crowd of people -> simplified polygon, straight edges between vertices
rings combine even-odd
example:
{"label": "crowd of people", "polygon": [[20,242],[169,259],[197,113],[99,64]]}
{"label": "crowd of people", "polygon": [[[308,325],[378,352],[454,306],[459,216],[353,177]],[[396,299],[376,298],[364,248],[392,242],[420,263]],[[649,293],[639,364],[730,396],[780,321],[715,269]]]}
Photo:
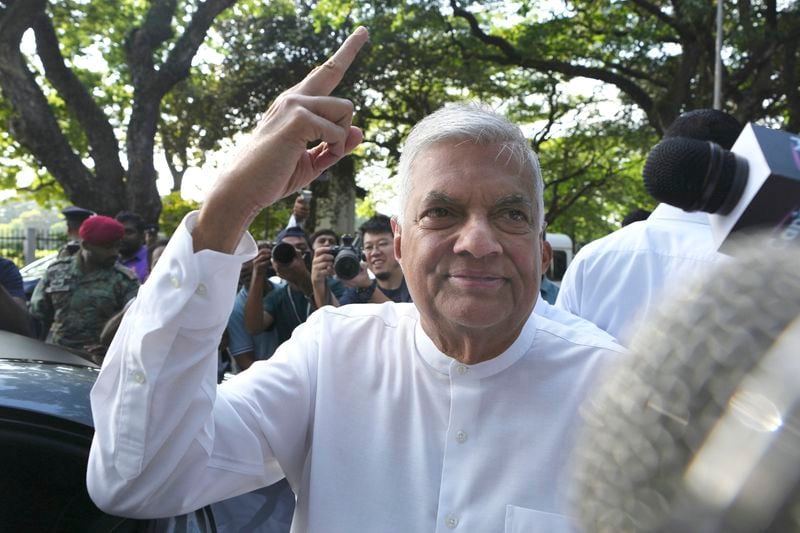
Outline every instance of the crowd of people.
{"label": "crowd of people", "polygon": [[[658,303],[662,287],[681,283],[720,259],[710,242],[707,217],[662,206],[581,251],[569,268],[557,296],[544,276],[552,254],[544,234],[543,184],[538,162],[520,129],[489,109],[471,105],[448,105],[421,121],[406,139],[398,169],[402,212],[394,219],[377,214],[358,228],[363,260],[351,276],[336,275],[336,260],[350,245],[329,228],[306,235],[309,203],[299,194],[290,221],[273,242],[255,242],[246,232],[253,213],[302,187],[357,146],[363,134],[350,123],[352,103],[329,96],[367,38],[365,29],[356,30],[330,61],[279,97],[198,213],[189,214],[165,247],[162,241],[146,244],[144,227],[134,214],[88,217],[80,224],[78,249],[52,265],[34,293],[30,313],[47,326],[49,341],[102,354],[119,328],[91,398],[97,425],[88,474],[89,490],[97,504],[113,513],[144,517],[176,514],[280,481],[296,495],[295,526],[300,531],[428,531],[459,528],[469,531],[535,530],[570,531],[563,485],[571,445],[581,425],[578,407],[602,369],[621,356],[636,319]],[[729,148],[742,126],[723,112],[704,110],[683,114],[666,133],[712,141]],[[227,353],[237,377],[219,386],[220,353]],[[169,260],[156,267],[161,250]],[[154,399],[175,409],[157,409]],[[309,139],[323,142],[307,150]]]}
{"label": "crowd of people", "polygon": [[[302,195],[297,195],[288,224],[273,241],[260,241],[258,256],[242,265],[235,302],[220,347],[220,379],[224,371],[238,372],[247,369],[254,361],[267,359],[313,311],[325,305],[338,306],[350,303],[411,302],[402,271],[393,251],[390,217],[378,213],[362,224],[350,250],[361,259],[357,275],[342,280],[334,273],[334,261],[340,245],[340,236],[332,229],[319,229],[308,236],[303,227],[310,212],[310,202]],[[39,336],[51,343],[86,352],[101,362],[125,311],[159,259],[169,240],[159,236],[157,226],[146,224],[138,214],[126,211],[110,218],[76,206],[62,210],[67,226],[67,243],[59,249],[56,259],[48,268],[27,303],[19,270],[12,261],[0,257],[0,297],[5,303],[0,328],[26,335]],[[273,257],[273,248],[282,242],[295,252],[285,261]]]}

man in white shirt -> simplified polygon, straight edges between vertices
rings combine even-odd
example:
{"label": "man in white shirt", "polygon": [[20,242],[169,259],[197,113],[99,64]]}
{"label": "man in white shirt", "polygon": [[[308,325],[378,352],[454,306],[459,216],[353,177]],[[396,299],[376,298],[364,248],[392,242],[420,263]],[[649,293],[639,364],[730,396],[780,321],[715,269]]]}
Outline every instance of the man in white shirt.
{"label": "man in white shirt", "polygon": [[[693,277],[703,273],[723,256],[716,251],[707,214],[703,212],[689,212],[664,204],[660,204],[646,220],[629,224],[617,231],[586,245],[578,252],[565,273],[555,306],[594,323],[627,346],[638,324],[642,322],[650,311],[661,302],[666,291],[677,288],[685,284]],[[743,128],[735,118],[725,112],[709,109],[701,109],[684,113],[675,120],[665,132],[664,137],[685,137],[714,142],[729,150]]]}
{"label": "man in white shirt", "polygon": [[259,210],[298,189],[354,149],[363,136],[352,124],[352,103],[329,96],[368,37],[365,28],[358,28],[331,59],[277,99],[199,211],[186,217],[117,334],[91,396],[96,428],[87,477],[91,497],[107,512],[138,517],[174,515],[275,482],[285,475],[297,496],[293,532],[461,531],[569,531],[564,491],[569,454],[579,424],[578,407],[595,377],[622,349],[604,338],[581,333],[533,313],[542,265],[542,183],[537,161],[521,131],[499,115],[474,106],[449,106],[422,121],[408,137],[399,167],[403,212],[394,224],[394,247],[415,303],[325,307],[312,314],[272,356],[217,388],[214,349],[231,307],[239,264],[255,254],[255,244],[245,230]]}

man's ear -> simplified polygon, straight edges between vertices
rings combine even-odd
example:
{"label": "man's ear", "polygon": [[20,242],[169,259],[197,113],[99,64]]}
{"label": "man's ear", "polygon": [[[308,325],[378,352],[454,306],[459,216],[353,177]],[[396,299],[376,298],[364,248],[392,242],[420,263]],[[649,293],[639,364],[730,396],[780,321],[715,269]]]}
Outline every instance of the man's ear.
{"label": "man's ear", "polygon": [[541,273],[544,274],[548,271],[550,264],[552,260],[553,253],[551,244],[545,239],[541,237],[540,241],[541,251]]}
{"label": "man's ear", "polygon": [[396,217],[391,217],[391,224],[393,235],[393,244],[394,254],[397,261],[401,263],[401,224],[398,222]]}

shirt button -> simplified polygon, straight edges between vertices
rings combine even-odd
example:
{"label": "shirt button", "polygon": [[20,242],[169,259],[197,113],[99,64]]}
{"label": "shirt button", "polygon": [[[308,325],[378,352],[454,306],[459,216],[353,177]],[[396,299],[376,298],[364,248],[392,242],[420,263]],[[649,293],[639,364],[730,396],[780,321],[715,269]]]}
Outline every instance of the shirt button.
{"label": "shirt button", "polygon": [[467,439],[467,433],[461,430],[458,430],[456,434],[456,439],[458,443],[464,443]]}
{"label": "shirt button", "polygon": [[134,379],[137,383],[142,384],[145,382],[145,374],[140,371],[135,371],[133,375]]}
{"label": "shirt button", "polygon": [[171,276],[170,278],[170,282],[173,287],[177,289],[178,288],[180,287],[180,280],[175,276]]}
{"label": "shirt button", "polygon": [[446,519],[446,526],[451,529],[455,529],[458,526],[459,520],[456,516],[452,515],[449,515]]}
{"label": "shirt button", "polygon": [[457,368],[457,373],[460,375],[465,375],[468,371],[468,367],[464,365],[459,365]]}
{"label": "shirt button", "polygon": [[203,284],[199,284],[196,290],[196,293],[201,296],[205,296],[207,293],[207,289],[205,285]]}

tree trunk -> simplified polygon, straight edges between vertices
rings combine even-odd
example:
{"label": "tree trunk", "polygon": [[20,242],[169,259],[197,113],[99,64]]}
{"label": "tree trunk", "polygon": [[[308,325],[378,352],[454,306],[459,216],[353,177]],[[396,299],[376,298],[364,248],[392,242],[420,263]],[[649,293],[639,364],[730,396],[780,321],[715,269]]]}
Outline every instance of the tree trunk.
{"label": "tree trunk", "polygon": [[318,185],[314,188],[320,190],[320,194],[315,194],[316,199],[313,224],[313,229],[331,228],[339,234],[347,233],[353,235],[355,230],[355,160],[351,157],[347,157],[338,162],[335,166],[328,170],[331,179]]}
{"label": "tree trunk", "polygon": [[[12,110],[11,131],[16,140],[30,152],[50,173],[61,185],[67,197],[77,204],[100,213],[114,213],[123,205],[121,196],[98,184],[95,176],[83,163],[79,155],[75,153],[60,127],[59,123],[20,50],[20,44],[23,33],[30,27],[41,25],[41,18],[45,16],[46,1],[38,0],[27,0],[23,2],[10,2],[0,19],[0,87]],[[46,73],[60,82],[58,74],[53,67],[58,60],[37,33],[37,45],[48,53],[42,58]],[[113,162],[105,165],[107,154],[101,151],[93,154],[97,168],[113,168]],[[81,114],[85,108],[69,95],[64,99],[76,114]]]}
{"label": "tree trunk", "polygon": [[[11,131],[14,138],[37,159],[60,184],[71,202],[102,214],[113,215],[124,209],[135,211],[149,222],[157,221],[162,208],[156,185],[157,174],[154,165],[154,147],[161,100],[180,81],[188,76],[192,60],[217,15],[233,4],[236,0],[205,0],[197,4],[183,34],[168,48],[166,43],[173,35],[172,25],[177,7],[177,0],[150,0],[148,11],[141,25],[131,31],[126,41],[128,67],[134,89],[134,98],[126,141],[127,174],[121,163],[118,143],[111,123],[90,91],[66,65],[59,46],[58,35],[46,10],[46,0],[6,0],[0,10],[0,87],[12,110]],[[88,141],[88,152],[94,164],[91,170],[83,163],[81,154],[71,145],[20,49],[21,37],[29,27],[35,30],[38,56],[44,67],[45,75],[67,107]],[[168,51],[165,61],[155,64],[166,47]]]}

